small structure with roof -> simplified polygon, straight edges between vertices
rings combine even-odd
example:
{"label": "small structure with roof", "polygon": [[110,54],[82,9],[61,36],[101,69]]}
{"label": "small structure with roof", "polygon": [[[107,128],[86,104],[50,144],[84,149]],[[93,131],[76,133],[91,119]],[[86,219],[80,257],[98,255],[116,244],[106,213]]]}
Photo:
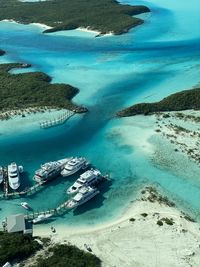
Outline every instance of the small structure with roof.
{"label": "small structure with roof", "polygon": [[25,219],[23,214],[18,214],[16,215],[11,215],[6,218],[5,227],[6,231],[9,233],[13,233],[20,232],[24,234],[32,234],[33,230],[32,229],[32,224]]}

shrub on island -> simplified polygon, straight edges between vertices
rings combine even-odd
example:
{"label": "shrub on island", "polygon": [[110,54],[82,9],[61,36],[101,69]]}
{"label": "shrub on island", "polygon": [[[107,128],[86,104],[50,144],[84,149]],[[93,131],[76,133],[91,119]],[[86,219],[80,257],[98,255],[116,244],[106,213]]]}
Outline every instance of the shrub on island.
{"label": "shrub on island", "polygon": [[99,258],[92,254],[87,252],[85,252],[74,246],[67,244],[58,244],[53,247],[49,248],[49,256],[47,257],[40,257],[37,262],[37,263],[32,266],[35,267],[47,267],[51,266],[68,267],[99,267],[101,266],[101,262]]}

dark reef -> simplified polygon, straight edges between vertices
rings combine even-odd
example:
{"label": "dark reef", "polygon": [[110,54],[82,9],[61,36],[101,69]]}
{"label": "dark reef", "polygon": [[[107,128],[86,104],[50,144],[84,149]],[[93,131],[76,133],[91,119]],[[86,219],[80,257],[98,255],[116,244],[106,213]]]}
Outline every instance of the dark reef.
{"label": "dark reef", "polygon": [[104,34],[112,31],[115,34],[121,34],[126,32],[133,27],[141,24],[144,20],[132,16],[147,12],[150,12],[149,8],[142,6],[137,6],[123,5],[114,0],[72,0],[55,0],[40,2],[22,2],[15,0],[0,0],[0,20],[7,19],[12,19],[21,23],[27,24],[28,23],[42,23],[52,27],[44,32],[53,32],[57,31],[75,29],[79,27],[88,27],[91,29],[96,30]]}
{"label": "dark reef", "polygon": [[0,51],[0,56],[4,55],[5,54],[5,50],[4,52],[1,48]]}
{"label": "dark reef", "polygon": [[140,114],[148,115],[157,112],[174,111],[178,111],[192,109],[199,110],[200,108],[200,88],[194,88],[194,89],[182,91],[171,95],[165,98],[159,102],[151,103],[145,103],[137,104],[118,112],[117,116],[121,117],[132,116]]}

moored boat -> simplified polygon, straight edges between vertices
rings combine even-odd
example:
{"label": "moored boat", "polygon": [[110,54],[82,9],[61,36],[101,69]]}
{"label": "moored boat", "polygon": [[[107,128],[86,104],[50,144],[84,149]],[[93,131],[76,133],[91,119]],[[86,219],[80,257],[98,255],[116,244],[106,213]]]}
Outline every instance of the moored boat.
{"label": "moored boat", "polygon": [[36,171],[34,176],[34,180],[38,182],[45,182],[51,180],[56,177],[59,176],[64,167],[71,158],[65,158],[60,160],[46,163],[42,165],[41,165],[40,169]]}
{"label": "moored boat", "polygon": [[18,167],[16,163],[14,162],[9,165],[8,166],[8,178],[9,186],[14,190],[18,189],[20,185],[20,174],[23,170],[23,167],[22,166]]}
{"label": "moored boat", "polygon": [[80,176],[76,181],[67,191],[68,194],[72,194],[76,193],[83,187],[88,186],[92,186],[97,184],[105,178],[105,176],[103,176],[99,170],[95,169],[92,169],[88,170],[82,174]]}
{"label": "moored boat", "polygon": [[79,192],[70,200],[69,201],[67,205],[67,208],[72,209],[74,209],[88,201],[93,198],[98,194],[100,193],[96,188],[88,187],[82,187]]}
{"label": "moored boat", "polygon": [[85,169],[89,166],[89,162],[84,158],[83,157],[77,158],[79,157],[75,157],[73,158],[69,161],[68,162],[65,166],[61,173],[62,176],[65,177],[72,175],[76,173],[80,170],[84,170]]}
{"label": "moored boat", "polygon": [[3,167],[0,166],[0,185],[3,181],[4,176],[3,171]]}
{"label": "moored boat", "polygon": [[47,220],[53,216],[53,214],[42,214],[40,215],[34,219],[33,220],[32,222],[35,224],[42,222]]}

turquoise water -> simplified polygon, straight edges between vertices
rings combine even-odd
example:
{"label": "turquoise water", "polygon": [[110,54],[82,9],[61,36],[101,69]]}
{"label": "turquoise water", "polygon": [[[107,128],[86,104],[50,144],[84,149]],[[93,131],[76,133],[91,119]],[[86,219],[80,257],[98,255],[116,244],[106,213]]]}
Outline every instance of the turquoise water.
{"label": "turquoise water", "polygon": [[[33,64],[32,70],[37,70],[45,72],[53,78],[53,82],[64,82],[80,88],[80,92],[73,101],[87,106],[91,112],[82,116],[77,116],[65,125],[47,130],[31,129],[29,133],[16,133],[11,136],[0,135],[0,161],[2,165],[7,164],[13,160],[23,165],[27,172],[24,177],[24,186],[32,184],[32,178],[34,171],[41,163],[62,158],[70,155],[81,155],[86,157],[104,173],[109,173],[111,177],[111,182],[103,185],[101,189],[102,193],[92,202],[74,212],[70,212],[56,220],[61,224],[96,224],[119,215],[130,202],[135,199],[140,188],[147,183],[155,184],[175,201],[182,208],[189,210],[196,217],[199,213],[200,189],[199,168],[189,162],[185,170],[187,159],[181,157],[176,159],[173,167],[158,162],[136,146],[128,144],[124,141],[123,130],[136,119],[113,119],[115,112],[131,104],[146,101],[157,101],[171,93],[190,88],[199,82],[200,36],[199,30],[200,20],[197,11],[200,6],[198,0],[191,0],[189,4],[185,3],[178,4],[171,0],[153,0],[149,1],[121,1],[125,3],[144,4],[151,8],[152,14],[145,15],[145,24],[122,36],[95,38],[93,34],[72,31],[46,35],[42,33],[39,27],[32,25],[21,25],[5,22],[0,22],[0,48],[7,50],[7,55],[0,58],[1,62],[24,62]],[[65,189],[73,182],[76,177],[68,179],[59,179],[51,183],[40,193],[26,199],[35,210],[42,210],[55,207],[66,199]],[[22,200],[0,201],[0,218],[3,219],[6,215],[23,211],[19,204]],[[156,149],[162,149],[170,158],[173,148],[155,138],[148,141],[154,143]],[[133,138],[137,139],[138,135],[133,132]]]}

